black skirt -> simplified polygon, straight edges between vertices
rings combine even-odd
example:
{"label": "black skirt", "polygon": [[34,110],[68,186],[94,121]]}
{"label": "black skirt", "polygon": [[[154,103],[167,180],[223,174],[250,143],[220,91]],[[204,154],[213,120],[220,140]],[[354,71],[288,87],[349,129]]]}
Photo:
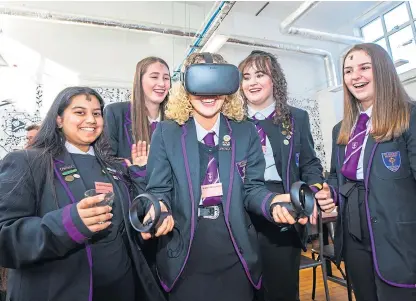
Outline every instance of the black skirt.
{"label": "black skirt", "polygon": [[215,220],[203,218],[199,219],[189,258],[184,270],[173,290],[169,295],[169,301],[210,301],[214,300],[219,301],[253,301],[254,289],[233,246],[224,218],[222,207],[221,205],[221,215]]}

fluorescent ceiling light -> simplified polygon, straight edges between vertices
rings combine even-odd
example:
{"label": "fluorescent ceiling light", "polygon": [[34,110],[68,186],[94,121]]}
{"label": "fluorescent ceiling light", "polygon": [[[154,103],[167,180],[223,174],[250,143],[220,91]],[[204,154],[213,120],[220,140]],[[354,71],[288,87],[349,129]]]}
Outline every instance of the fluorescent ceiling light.
{"label": "fluorescent ceiling light", "polygon": [[404,59],[399,59],[395,61],[394,60],[394,64],[396,68],[397,68],[408,63],[409,63],[409,61]]}
{"label": "fluorescent ceiling light", "polygon": [[227,36],[222,35],[218,35],[214,34],[207,42],[203,47],[202,46],[201,52],[207,52],[214,53],[218,52],[220,48],[222,48],[225,43],[227,42],[228,38]]}
{"label": "fluorescent ceiling light", "polygon": [[333,92],[333,93],[341,91],[343,89],[343,85],[340,85],[333,87],[327,91],[332,92]]}

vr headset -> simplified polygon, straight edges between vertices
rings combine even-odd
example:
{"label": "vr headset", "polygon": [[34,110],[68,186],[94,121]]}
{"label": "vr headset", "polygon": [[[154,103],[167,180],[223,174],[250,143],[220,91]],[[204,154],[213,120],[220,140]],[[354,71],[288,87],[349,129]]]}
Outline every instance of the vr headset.
{"label": "vr headset", "polygon": [[231,64],[214,64],[212,56],[210,53],[201,53],[206,63],[196,64],[188,66],[182,74],[181,72],[181,79],[187,92],[193,95],[202,96],[207,95],[211,96],[216,95],[230,95],[235,93],[238,91],[241,77],[238,68]]}

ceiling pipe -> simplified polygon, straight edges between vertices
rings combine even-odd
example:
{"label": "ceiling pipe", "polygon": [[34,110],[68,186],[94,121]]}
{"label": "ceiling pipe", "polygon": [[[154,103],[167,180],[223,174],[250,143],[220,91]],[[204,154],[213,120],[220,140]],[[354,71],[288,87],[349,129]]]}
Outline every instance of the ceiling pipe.
{"label": "ceiling pipe", "polygon": [[224,19],[228,14],[234,5],[236,1],[223,1],[218,4],[216,3],[211,10],[211,12],[206,19],[194,40],[193,44],[187,49],[185,57],[180,65],[174,69],[173,80],[176,80],[180,74],[182,66],[187,57],[196,51],[200,50],[214,34]]}
{"label": "ceiling pipe", "polygon": [[181,28],[168,27],[133,23],[122,22],[117,20],[103,19],[94,17],[46,11],[42,10],[24,8],[10,7],[5,7],[4,5],[0,5],[0,14],[15,17],[19,17],[61,23],[100,27],[121,29],[137,31],[146,33],[167,35],[176,37],[189,38],[198,37],[198,34],[192,31],[187,31]]}
{"label": "ceiling pipe", "polygon": [[[0,5],[0,14],[16,17],[22,17],[39,20],[45,20],[47,21],[100,27],[121,29],[126,30],[134,30],[147,33],[169,35],[169,36],[186,38],[193,37],[200,37],[202,32],[200,33],[178,29],[163,27],[158,27],[150,25],[127,23],[118,21],[85,16],[80,16],[48,12],[24,8],[7,8]],[[253,48],[263,48],[287,51],[292,52],[310,55],[316,55],[322,57],[324,61],[326,74],[326,80],[328,87],[333,87],[338,85],[338,81],[334,61],[330,52],[320,49],[276,42],[245,38],[235,37],[230,37],[226,43],[242,46],[247,46]],[[217,14],[218,18],[211,27],[213,33],[221,23],[216,21],[222,21],[225,16],[229,11],[225,11],[224,5],[224,14]],[[208,33],[201,39],[208,40]],[[228,2],[229,6],[230,10],[234,2]]]}
{"label": "ceiling pipe", "polygon": [[242,46],[246,46],[252,48],[262,48],[293,52],[298,53],[319,56],[323,58],[325,67],[326,79],[327,87],[330,88],[338,85],[338,79],[337,75],[334,61],[331,53],[325,50],[315,48],[283,43],[279,43],[270,41],[260,41],[252,39],[252,40],[236,38],[230,37],[227,42],[229,44],[233,44]]}
{"label": "ceiling pipe", "polygon": [[287,18],[281,22],[280,28],[282,33],[285,34],[300,36],[305,38],[338,43],[350,45],[364,42],[364,39],[357,37],[338,34],[325,32],[304,28],[300,28],[291,26],[310,10],[315,7],[320,1],[305,1],[291,14]]}

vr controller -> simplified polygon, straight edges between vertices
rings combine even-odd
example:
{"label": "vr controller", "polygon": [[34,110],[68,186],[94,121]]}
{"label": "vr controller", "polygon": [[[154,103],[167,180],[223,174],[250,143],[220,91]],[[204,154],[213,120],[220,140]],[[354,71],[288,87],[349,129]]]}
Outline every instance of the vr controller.
{"label": "vr controller", "polygon": [[191,94],[200,96],[209,95],[207,96],[220,95],[230,95],[235,93],[238,91],[241,77],[240,72],[237,67],[231,64],[214,64],[212,56],[210,53],[199,53],[203,56],[205,63],[189,65],[182,74],[181,72],[181,80],[186,91]]}
{"label": "vr controller", "polygon": [[278,205],[287,209],[288,211],[295,220],[297,220],[301,218],[310,216],[313,212],[315,201],[315,195],[311,188],[305,183],[301,181],[299,181],[292,184],[290,191],[291,203],[285,202],[279,202],[273,203],[270,207],[270,212],[273,212],[274,207]]}
{"label": "vr controller", "polygon": [[[157,230],[157,228],[162,224],[163,220],[171,213],[165,212],[161,212],[161,208],[158,199],[153,195],[148,193],[144,193],[139,195],[133,200],[129,210],[129,216],[130,222],[133,228],[137,231],[143,233],[151,233],[153,237]],[[151,202],[154,208],[154,218],[149,218],[146,222],[142,223],[139,218],[139,206],[143,198]]]}

